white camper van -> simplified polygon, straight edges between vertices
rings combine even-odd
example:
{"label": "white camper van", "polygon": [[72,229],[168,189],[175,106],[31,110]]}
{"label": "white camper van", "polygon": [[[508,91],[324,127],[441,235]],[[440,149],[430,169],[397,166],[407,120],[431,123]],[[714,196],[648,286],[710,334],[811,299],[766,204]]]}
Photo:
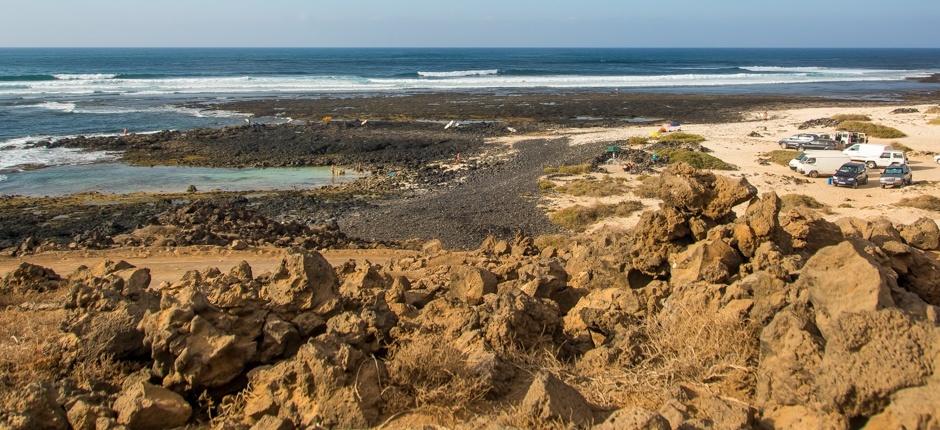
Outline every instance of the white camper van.
{"label": "white camper van", "polygon": [[840,167],[853,160],[848,156],[832,151],[828,151],[828,153],[822,154],[819,153],[808,155],[801,161],[797,169],[801,173],[809,177],[832,176]]}
{"label": "white camper van", "polygon": [[816,155],[825,157],[830,156],[839,156],[843,155],[837,152],[821,150],[807,150],[801,152],[793,159],[788,163],[789,169],[796,171],[800,171],[800,167],[803,160],[809,157],[816,156]]}
{"label": "white camper van", "polygon": [[902,151],[894,150],[885,145],[871,144],[855,144],[841,152],[846,155],[854,161],[864,162],[869,169],[874,169],[889,166],[893,164],[907,164],[907,159],[905,155]]}

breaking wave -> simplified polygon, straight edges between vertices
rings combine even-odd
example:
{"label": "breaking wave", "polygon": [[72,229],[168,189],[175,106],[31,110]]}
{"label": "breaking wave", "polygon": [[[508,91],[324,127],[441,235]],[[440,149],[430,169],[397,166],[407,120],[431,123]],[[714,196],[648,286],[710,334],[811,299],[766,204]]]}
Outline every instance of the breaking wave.
{"label": "breaking wave", "polygon": [[77,80],[103,80],[114,79],[119,76],[115,74],[57,74],[52,76],[57,80],[62,80],[66,81]]}
{"label": "breaking wave", "polygon": [[458,77],[481,76],[490,76],[499,74],[499,69],[490,69],[488,70],[478,70],[456,71],[433,72],[425,71],[419,71],[417,76],[428,78],[451,78]]}
{"label": "breaking wave", "polygon": [[933,71],[923,70],[888,70],[803,67],[752,66],[740,69],[735,73],[699,73],[644,75],[561,75],[555,74],[537,75],[509,73],[504,75],[497,70],[476,70],[441,72],[420,72],[416,75],[384,78],[369,78],[358,76],[323,76],[301,75],[272,76],[190,77],[168,77],[148,79],[118,77],[111,79],[73,79],[69,80],[0,82],[0,96],[32,96],[39,95],[65,97],[92,94],[142,96],[205,94],[310,93],[373,92],[404,90],[452,90],[498,88],[618,88],[721,86],[876,81],[899,81],[914,77],[929,76]]}

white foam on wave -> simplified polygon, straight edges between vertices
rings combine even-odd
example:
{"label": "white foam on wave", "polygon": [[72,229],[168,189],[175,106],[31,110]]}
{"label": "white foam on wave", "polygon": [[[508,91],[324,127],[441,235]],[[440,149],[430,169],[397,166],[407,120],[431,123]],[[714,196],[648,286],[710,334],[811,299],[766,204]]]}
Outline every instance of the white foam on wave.
{"label": "white foam on wave", "polygon": [[828,69],[824,72],[793,68],[761,72],[746,72],[730,74],[694,74],[602,76],[558,75],[528,76],[479,75],[429,79],[418,76],[411,78],[367,78],[348,76],[284,76],[177,78],[134,80],[121,79],[77,81],[37,81],[12,85],[0,82],[0,95],[23,96],[47,95],[68,96],[76,94],[102,93],[138,96],[184,94],[306,93],[355,92],[373,92],[403,90],[434,90],[500,88],[568,88],[720,86],[838,82],[893,81],[929,75],[933,71]]}
{"label": "white foam on wave", "polygon": [[[0,170],[13,168],[26,165],[52,166],[63,165],[88,164],[105,161],[112,161],[117,159],[121,156],[121,152],[109,151],[87,151],[76,148],[51,148],[44,146],[32,146],[37,142],[54,141],[75,136],[54,136],[38,137],[28,136],[0,142]],[[93,136],[114,136],[114,134],[101,134]]]}
{"label": "white foam on wave", "polygon": [[52,76],[57,80],[63,80],[67,81],[76,80],[103,80],[114,79],[119,75],[113,74],[56,74]]}
{"label": "white foam on wave", "polygon": [[480,76],[490,76],[499,74],[499,69],[489,69],[487,70],[478,70],[456,71],[435,72],[421,71],[417,73],[420,77],[431,78],[448,78],[457,77]]}
{"label": "white foam on wave", "polygon": [[111,114],[152,113],[173,112],[200,118],[236,118],[249,116],[249,114],[233,111],[192,107],[177,106],[171,105],[134,107],[108,106],[84,106],[80,107],[74,102],[57,102],[51,101],[38,104],[20,105],[14,107],[19,109],[28,108],[44,109],[68,113],[85,114],[100,114],[104,115]]}

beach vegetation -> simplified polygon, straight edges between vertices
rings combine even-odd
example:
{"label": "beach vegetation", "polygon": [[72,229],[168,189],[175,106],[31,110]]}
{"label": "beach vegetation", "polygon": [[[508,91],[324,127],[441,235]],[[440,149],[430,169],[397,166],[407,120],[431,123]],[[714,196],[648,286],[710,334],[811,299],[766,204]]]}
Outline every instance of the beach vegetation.
{"label": "beach vegetation", "polygon": [[574,231],[580,231],[602,219],[614,217],[626,217],[642,209],[643,207],[642,203],[637,201],[625,201],[614,204],[599,204],[591,206],[576,205],[557,210],[549,215],[549,219],[555,224]]}
{"label": "beach vegetation", "polygon": [[836,115],[832,115],[831,119],[842,122],[847,121],[858,121],[869,122],[872,120],[870,116],[863,114],[840,114]]}
{"label": "beach vegetation", "polygon": [[696,134],[680,132],[671,133],[665,134],[658,138],[657,140],[662,143],[673,143],[694,144],[703,142],[707,139],[703,136]]}
{"label": "beach vegetation", "polygon": [[920,209],[938,212],[940,212],[940,197],[929,195],[921,195],[921,196],[905,198],[897,203],[898,206],[910,207]]}
{"label": "beach vegetation", "polygon": [[799,155],[799,151],[791,150],[774,150],[766,154],[770,162],[780,165],[785,166],[789,166],[789,162]]}
{"label": "beach vegetation", "polygon": [[844,121],[838,125],[837,130],[864,133],[871,137],[888,139],[893,138],[902,138],[908,136],[900,130],[891,127],[875,123],[858,121]]}
{"label": "beach vegetation", "polygon": [[538,187],[540,191],[544,192],[551,191],[555,189],[556,185],[555,183],[549,180],[545,179],[540,179],[538,182]]}
{"label": "beach vegetation", "polygon": [[579,179],[563,185],[555,187],[555,191],[573,196],[596,197],[607,197],[625,194],[631,188],[626,184],[626,180],[622,178],[612,178],[606,177],[598,180],[592,177],[583,179]]}
{"label": "beach vegetation", "polygon": [[650,138],[645,136],[631,136],[626,140],[627,145],[634,146],[639,146],[648,144],[650,142]]}
{"label": "beach vegetation", "polygon": [[674,164],[682,162],[686,163],[695,168],[700,169],[723,170],[730,171],[737,170],[737,167],[709,154],[699,151],[694,151],[686,149],[670,149],[657,151],[656,154],[667,159],[669,164]]}
{"label": "beach vegetation", "polygon": [[940,117],[929,120],[928,123],[930,125],[940,125]]}
{"label": "beach vegetation", "polygon": [[553,166],[547,167],[543,169],[545,174],[572,175],[586,174],[592,172],[592,166],[588,163],[581,163],[581,164]]}
{"label": "beach vegetation", "polygon": [[781,196],[780,195],[781,205],[781,211],[784,212],[791,210],[798,207],[804,207],[820,211],[825,214],[831,213],[830,207],[820,202],[813,197],[801,194],[786,194]]}
{"label": "beach vegetation", "polygon": [[889,144],[892,149],[904,152],[914,152],[914,149],[908,146],[896,141],[894,141]]}
{"label": "beach vegetation", "polygon": [[925,113],[930,114],[940,114],[940,106],[932,106],[925,111]]}

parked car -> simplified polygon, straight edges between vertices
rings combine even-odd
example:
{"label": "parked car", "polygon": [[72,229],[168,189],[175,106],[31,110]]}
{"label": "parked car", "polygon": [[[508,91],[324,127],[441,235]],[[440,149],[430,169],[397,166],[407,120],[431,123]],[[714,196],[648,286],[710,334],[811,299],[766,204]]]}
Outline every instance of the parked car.
{"label": "parked car", "polygon": [[834,140],[821,137],[807,143],[801,144],[798,149],[827,150],[837,150],[839,147],[839,143]]}
{"label": "parked car", "polygon": [[849,162],[840,167],[832,177],[832,183],[836,186],[850,186],[857,189],[859,185],[867,185],[869,179],[866,165],[858,162]]}
{"label": "parked car", "polygon": [[804,145],[815,140],[819,138],[819,135],[811,133],[802,133],[781,140],[777,143],[784,149],[802,149]]}
{"label": "parked car", "polygon": [[888,166],[883,172],[879,181],[882,188],[887,188],[888,186],[895,187],[901,187],[912,184],[912,172],[909,166],[905,164],[900,165]]}
{"label": "parked car", "polygon": [[934,157],[934,161],[938,164],[940,164],[940,155],[938,155]]}
{"label": "parked car", "polygon": [[802,161],[798,162],[797,171],[810,177],[830,176],[836,173],[840,167],[852,160],[848,157],[838,152],[830,151],[816,151],[813,153],[807,153],[807,155]]}

